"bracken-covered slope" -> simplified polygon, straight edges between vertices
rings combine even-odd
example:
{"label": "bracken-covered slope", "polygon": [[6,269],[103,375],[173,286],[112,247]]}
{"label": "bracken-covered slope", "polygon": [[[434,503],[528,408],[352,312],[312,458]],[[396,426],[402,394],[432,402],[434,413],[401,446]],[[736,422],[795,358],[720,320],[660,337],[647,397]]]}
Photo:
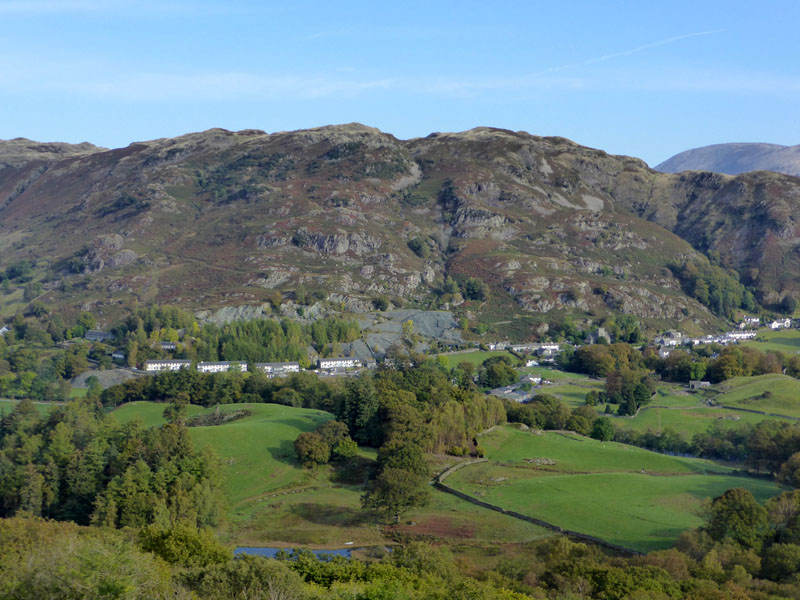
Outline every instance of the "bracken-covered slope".
{"label": "bracken-covered slope", "polygon": [[766,170],[800,177],[800,145],[788,146],[760,143],[723,143],[686,150],[657,165],[655,169],[662,172],[671,173],[692,170],[702,170],[735,175],[751,171]]}
{"label": "bracken-covered slope", "polygon": [[[277,289],[289,295],[298,286],[352,310],[365,309],[378,296],[433,307],[445,276],[482,278],[490,287],[490,301],[462,305],[486,322],[520,324],[508,331],[536,333],[537,324],[567,313],[590,320],[614,312],[631,313],[658,327],[690,321],[706,328],[720,323],[703,307],[684,293],[667,265],[685,260],[706,261],[701,252],[718,251],[722,265],[737,269],[768,303],[800,288],[797,223],[800,218],[800,180],[767,172],[733,177],[708,173],[660,174],[634,158],[614,156],[558,138],[540,138],[526,133],[484,128],[405,141],[358,124],[272,134],[254,130],[231,132],[217,129],[115,149],[29,143],[15,155],[16,140],[0,143],[0,261],[3,266],[22,259],[36,261],[45,304],[66,309],[82,306],[110,316],[134,302],[174,303],[195,309],[259,304]],[[19,296],[7,291],[2,311],[15,311]]]}

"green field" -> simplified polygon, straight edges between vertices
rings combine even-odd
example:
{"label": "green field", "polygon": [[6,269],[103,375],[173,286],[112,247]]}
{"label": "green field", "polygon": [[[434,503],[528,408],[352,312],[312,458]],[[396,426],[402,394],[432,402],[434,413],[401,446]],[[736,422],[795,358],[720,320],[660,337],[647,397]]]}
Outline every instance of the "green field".
{"label": "green field", "polygon": [[[320,547],[340,547],[349,540],[356,545],[391,544],[382,525],[360,509],[362,485],[341,483],[331,465],[312,470],[302,468],[295,462],[292,444],[299,432],[310,430],[331,416],[326,412],[268,404],[238,404],[222,406],[222,410],[245,408],[254,412],[252,416],[220,426],[191,428],[191,436],[198,447],[211,445],[222,458],[230,497],[229,524],[223,534],[230,542],[242,545],[304,545]],[[552,535],[548,530],[472,505],[447,494],[433,490],[429,506],[406,513],[396,529],[401,533],[472,542],[525,542]],[[163,424],[163,404],[138,402],[121,406],[112,413],[124,423],[138,417],[147,425]],[[361,455],[374,461],[376,450],[361,448]],[[199,414],[208,409],[191,407],[190,414]]]}
{"label": "green field", "polygon": [[[497,463],[512,468],[524,467],[525,476],[529,476],[531,467],[526,460],[545,457],[557,461],[556,465],[546,466],[546,471],[575,473],[621,471],[671,473],[704,473],[709,471],[726,472],[731,470],[711,461],[671,456],[652,452],[629,445],[613,442],[601,442],[572,433],[548,432],[542,435],[537,435],[517,429],[512,425],[498,428],[480,437],[480,443],[486,449],[488,458]],[[537,467],[538,472],[545,467]]]}
{"label": "green field", "polygon": [[[221,411],[243,409],[253,412],[250,416],[219,426],[189,428],[196,447],[212,446],[222,460],[228,486],[232,520],[245,518],[264,495],[281,488],[306,484],[309,477],[307,470],[299,468],[294,456],[293,442],[299,433],[312,430],[333,416],[323,411],[303,409],[271,404],[238,404],[221,406]],[[148,426],[162,424],[165,404],[146,402],[137,402],[121,406],[111,413],[123,423],[139,417]],[[190,416],[213,410],[190,405]]]}
{"label": "green field", "polygon": [[[45,415],[49,413],[57,405],[59,404],[43,402],[34,402],[34,406],[40,414]],[[4,399],[0,399],[0,410],[1,410],[7,413],[13,410],[18,403],[18,400]]]}
{"label": "green field", "polygon": [[711,424],[716,423],[732,427],[740,423],[755,424],[767,418],[760,415],[743,412],[710,407],[697,404],[696,406],[685,408],[650,406],[644,408],[634,417],[612,417],[612,421],[618,428],[644,432],[648,431],[659,432],[669,428],[675,431],[688,441],[694,434],[705,432]]}
{"label": "green field", "polygon": [[[728,469],[708,461],[666,456],[627,446],[553,432],[540,436],[506,427],[481,437],[481,442],[487,449],[490,462],[465,467],[446,480],[448,484],[490,503],[544,520],[564,528],[595,536],[629,548],[646,551],[670,547],[683,530],[699,526],[702,522],[700,514],[704,500],[718,495],[731,487],[746,487],[762,502],[782,490],[772,482],[727,475]],[[542,464],[543,460],[556,461],[556,465]]]}
{"label": "green field", "polygon": [[461,362],[469,362],[477,366],[481,365],[486,359],[497,356],[508,356],[513,362],[517,362],[517,358],[508,352],[503,350],[497,351],[482,351],[470,351],[447,354],[442,354],[438,356],[448,368],[453,368]]}
{"label": "green field", "polygon": [[[312,487],[298,493],[290,492],[265,499],[262,505],[248,521],[235,524],[231,535],[239,544],[254,545],[286,545],[299,544],[311,546],[340,547],[346,542],[353,541],[355,545],[375,545],[391,543],[386,530],[369,514],[360,509],[360,498],[363,491],[359,486],[331,484],[328,469],[322,469],[314,478]],[[553,535],[549,530],[471,504],[446,493],[431,489],[431,502],[426,507],[414,509],[403,514],[400,524],[389,527],[390,531],[415,536],[431,537],[466,543],[517,543],[531,541]]]}
{"label": "green field", "polygon": [[[164,424],[163,411],[168,404],[143,401],[126,403],[113,410],[111,414],[120,422],[124,424],[136,419],[140,419],[145,427],[150,427]],[[191,417],[208,411],[202,407],[190,404],[187,408],[187,415]]]}
{"label": "green field", "polygon": [[737,407],[800,418],[800,380],[788,376],[776,374],[753,377],[743,377],[730,379],[714,387],[721,394],[711,397],[715,404]]}
{"label": "green field", "polygon": [[789,354],[800,352],[800,330],[778,330],[762,329],[758,331],[758,339],[753,341],[746,342],[741,345],[756,348],[762,351],[774,350]]}
{"label": "green field", "polygon": [[[649,431],[658,432],[668,428],[673,429],[688,441],[694,434],[705,432],[711,424],[716,423],[725,426],[734,426],[739,423],[758,423],[766,417],[758,415],[708,406],[705,402],[705,396],[687,393],[682,385],[666,384],[660,386],[650,405],[643,407],[635,417],[613,417],[613,423],[619,428],[643,432]],[[599,407],[600,412],[605,407]]]}

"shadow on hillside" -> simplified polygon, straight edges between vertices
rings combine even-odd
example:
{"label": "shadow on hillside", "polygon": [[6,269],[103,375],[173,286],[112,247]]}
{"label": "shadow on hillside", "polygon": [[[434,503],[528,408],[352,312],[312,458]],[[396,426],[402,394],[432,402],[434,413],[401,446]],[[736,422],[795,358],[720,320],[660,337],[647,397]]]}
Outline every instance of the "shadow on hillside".
{"label": "shadow on hillside", "polygon": [[[266,422],[284,425],[297,429],[300,431],[304,431],[308,430],[309,426],[309,419],[297,418],[287,418],[279,419],[265,418],[264,421]],[[311,424],[314,425],[313,421]]]}
{"label": "shadow on hillside", "polygon": [[349,507],[341,507],[315,503],[301,503],[291,507],[291,512],[307,521],[318,525],[339,526],[358,526],[369,522],[371,516],[368,512]]}
{"label": "shadow on hillside", "polygon": [[294,440],[282,440],[277,447],[272,446],[268,447],[268,451],[274,460],[285,463],[295,465],[297,464],[294,447]]}

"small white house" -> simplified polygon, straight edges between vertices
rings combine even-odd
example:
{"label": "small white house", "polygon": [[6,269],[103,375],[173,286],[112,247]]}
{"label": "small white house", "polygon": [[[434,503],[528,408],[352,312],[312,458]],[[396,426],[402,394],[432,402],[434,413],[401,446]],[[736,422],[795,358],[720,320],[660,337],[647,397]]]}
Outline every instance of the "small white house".
{"label": "small white house", "polygon": [[540,344],[537,350],[538,354],[545,356],[551,356],[556,353],[560,351],[560,344]]}
{"label": "small white house", "polygon": [[112,360],[120,362],[124,362],[126,357],[125,356],[124,352],[120,351],[115,351],[111,353]]}
{"label": "small white house", "polygon": [[668,357],[671,353],[671,349],[670,349],[666,347],[663,347],[659,348],[658,353],[659,358],[663,359]]}
{"label": "small white house", "polygon": [[539,366],[539,362],[533,359],[527,360],[526,367],[534,367]]}
{"label": "small white house", "polygon": [[784,319],[779,319],[774,321],[769,324],[770,328],[774,330],[783,329],[787,329],[791,327],[791,318],[786,318]]}
{"label": "small white house", "polygon": [[200,362],[197,366],[197,371],[205,373],[212,373],[227,372],[231,370],[235,370],[243,372],[247,372],[247,363],[224,361],[222,362]]}
{"label": "small white house", "polygon": [[291,373],[300,372],[300,364],[297,362],[272,362],[270,363],[255,363],[254,368],[265,373],[270,377],[282,376]]}
{"label": "small white house", "polygon": [[7,333],[11,331],[11,329],[10,328],[6,326],[2,326],[1,328],[0,326],[0,335],[1,335],[5,336]]}
{"label": "small white house", "polygon": [[184,368],[188,368],[192,365],[190,360],[146,360],[144,364],[145,371],[151,372],[168,371],[176,371]]}
{"label": "small white house", "polygon": [[355,368],[361,366],[361,362],[357,358],[349,357],[338,357],[336,358],[321,358],[318,362],[318,368],[321,370],[329,370]]}

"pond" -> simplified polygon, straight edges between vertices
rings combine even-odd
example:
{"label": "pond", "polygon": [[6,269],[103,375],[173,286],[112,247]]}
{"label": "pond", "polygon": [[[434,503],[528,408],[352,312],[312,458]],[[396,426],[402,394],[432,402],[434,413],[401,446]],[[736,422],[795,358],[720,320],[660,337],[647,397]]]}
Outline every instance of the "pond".
{"label": "pond", "polygon": [[[290,548],[264,547],[237,547],[234,551],[234,555],[244,554],[275,558],[279,552],[284,551],[292,555],[294,550]],[[348,559],[351,558],[352,552],[369,551],[374,548],[358,547],[360,548],[344,548],[332,549],[310,550],[317,558],[329,558],[333,556],[341,556]]]}

